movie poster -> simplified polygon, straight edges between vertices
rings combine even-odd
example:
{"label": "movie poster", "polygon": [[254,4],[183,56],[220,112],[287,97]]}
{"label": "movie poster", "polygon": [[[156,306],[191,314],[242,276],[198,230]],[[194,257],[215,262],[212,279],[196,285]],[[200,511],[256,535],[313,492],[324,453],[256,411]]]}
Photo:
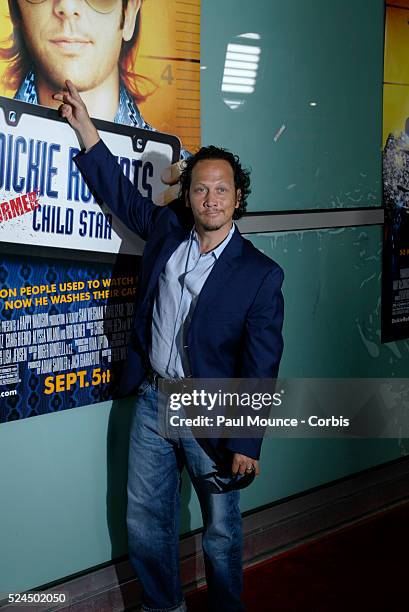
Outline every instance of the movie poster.
{"label": "movie poster", "polygon": [[160,177],[166,167],[200,147],[200,1],[190,0],[188,5],[177,0],[143,0],[141,4],[124,0],[80,0],[76,3],[47,0],[0,0],[0,418],[3,422],[94,403],[116,397],[116,374],[126,356],[138,285],[138,266],[144,243],[115,218],[102,202],[97,202],[78,172],[74,160],[81,147],[73,130],[59,116],[52,95],[69,78],[76,84],[106,144],[117,158],[125,175],[148,197],[154,198],[166,188]]}
{"label": "movie poster", "polygon": [[409,337],[409,0],[401,0],[398,5],[386,4],[383,121],[383,198],[385,211],[383,254],[382,301],[382,341],[387,342]]}

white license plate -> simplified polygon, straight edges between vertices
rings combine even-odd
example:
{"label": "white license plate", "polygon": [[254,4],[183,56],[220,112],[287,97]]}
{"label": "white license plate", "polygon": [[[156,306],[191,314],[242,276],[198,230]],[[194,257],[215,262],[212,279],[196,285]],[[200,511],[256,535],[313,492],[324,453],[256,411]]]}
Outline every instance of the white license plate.
{"label": "white license plate", "polygon": [[[0,97],[0,242],[110,253],[141,254],[143,243],[117,219],[108,216],[108,209],[97,204],[81,176],[73,160],[80,147],[76,134],[64,119],[60,119],[57,110]],[[113,154],[117,156],[124,172],[145,196],[154,197],[166,188],[160,177],[165,168],[180,158],[180,140],[174,136],[103,121],[94,120],[102,138]],[[37,202],[32,196],[37,191]]]}

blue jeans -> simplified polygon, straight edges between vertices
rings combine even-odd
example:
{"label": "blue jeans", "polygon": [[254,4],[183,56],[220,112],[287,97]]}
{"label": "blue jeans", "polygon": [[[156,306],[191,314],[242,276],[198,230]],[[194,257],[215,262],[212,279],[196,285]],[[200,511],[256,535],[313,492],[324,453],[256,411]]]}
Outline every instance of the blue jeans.
{"label": "blue jeans", "polygon": [[181,472],[185,464],[200,503],[204,527],[202,541],[208,588],[209,605],[212,612],[242,612],[244,607],[240,600],[242,585],[242,530],[238,490],[225,491],[220,488],[221,479],[213,476],[220,466],[227,482],[232,479],[226,470],[229,466],[218,465],[202,447],[203,442],[192,437],[175,439],[164,437],[158,433],[157,410],[157,390],[146,381],[139,388],[130,433],[127,524],[130,559],[143,587],[143,610],[156,612],[169,611],[181,612],[186,610],[180,581],[179,566],[179,519]]}

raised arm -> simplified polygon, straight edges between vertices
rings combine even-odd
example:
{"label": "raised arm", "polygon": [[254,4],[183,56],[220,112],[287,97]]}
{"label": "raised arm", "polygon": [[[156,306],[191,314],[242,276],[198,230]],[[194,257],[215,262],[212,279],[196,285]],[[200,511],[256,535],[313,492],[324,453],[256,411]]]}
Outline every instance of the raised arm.
{"label": "raised arm", "polygon": [[67,90],[55,94],[54,98],[62,102],[59,111],[77,133],[81,144],[86,149],[77,156],[74,160],[90,187],[99,198],[108,205],[112,212],[124,222],[126,226],[144,239],[148,238],[153,229],[156,217],[160,209],[148,198],[144,197],[123,173],[116,159],[102,141],[89,115],[86,107],[78,91],[72,82],[67,79],[66,84]]}

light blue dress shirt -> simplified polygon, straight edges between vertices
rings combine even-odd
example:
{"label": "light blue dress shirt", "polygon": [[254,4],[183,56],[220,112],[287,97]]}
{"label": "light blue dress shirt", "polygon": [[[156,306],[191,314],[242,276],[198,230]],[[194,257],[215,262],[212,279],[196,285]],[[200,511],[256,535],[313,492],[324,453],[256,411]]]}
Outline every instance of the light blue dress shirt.
{"label": "light blue dress shirt", "polygon": [[235,230],[234,223],[231,230],[222,243],[208,253],[200,254],[200,246],[197,234],[194,227],[187,239],[183,241],[169,259],[165,268],[159,276],[157,293],[154,304],[152,322],[152,340],[150,352],[150,361],[153,369],[161,376],[167,378],[182,378],[190,375],[190,370],[186,348],[186,334],[199,296],[203,286],[213,267],[230,240]]}

